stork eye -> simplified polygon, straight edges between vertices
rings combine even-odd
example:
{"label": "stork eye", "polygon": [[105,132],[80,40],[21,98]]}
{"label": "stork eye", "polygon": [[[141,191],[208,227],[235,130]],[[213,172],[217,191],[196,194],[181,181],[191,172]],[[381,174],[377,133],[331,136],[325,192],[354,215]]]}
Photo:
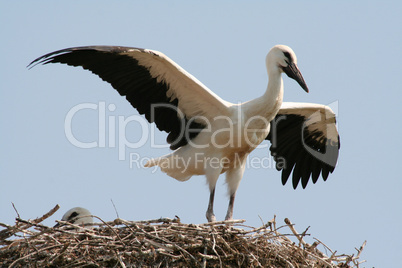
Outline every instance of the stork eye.
{"label": "stork eye", "polygon": [[291,56],[289,52],[283,52],[284,56],[288,59],[286,60],[285,61],[289,64],[291,61],[292,63],[292,59]]}
{"label": "stork eye", "polygon": [[73,212],[68,218],[67,221],[71,220],[75,217],[79,215],[77,212]]}

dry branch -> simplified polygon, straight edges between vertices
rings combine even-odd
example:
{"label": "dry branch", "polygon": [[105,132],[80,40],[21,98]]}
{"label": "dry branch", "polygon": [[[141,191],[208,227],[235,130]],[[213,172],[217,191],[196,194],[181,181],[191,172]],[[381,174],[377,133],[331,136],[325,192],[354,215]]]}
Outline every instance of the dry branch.
{"label": "dry branch", "polygon": [[[60,228],[54,228],[45,226],[39,223],[52,214],[53,210],[36,220],[25,220],[18,218],[14,226],[0,223],[4,230],[0,230],[0,267],[135,267],[278,267],[353,267],[359,267],[359,258],[365,243],[357,250],[357,255],[336,255],[336,251],[329,257],[318,250],[319,246],[327,248],[318,238],[311,246],[302,239],[306,236],[307,229],[300,234],[287,218],[286,225],[276,228],[275,219],[257,228],[242,225],[243,220],[217,222],[204,224],[187,224],[181,223],[178,217],[174,219],[165,218],[143,221],[130,221],[119,219],[110,222],[106,222],[98,218],[102,223],[95,223],[91,227],[68,224]],[[277,231],[283,228],[289,228],[292,234],[282,234]],[[21,234],[25,234],[23,239],[17,239]],[[292,239],[300,243],[292,242]]]}

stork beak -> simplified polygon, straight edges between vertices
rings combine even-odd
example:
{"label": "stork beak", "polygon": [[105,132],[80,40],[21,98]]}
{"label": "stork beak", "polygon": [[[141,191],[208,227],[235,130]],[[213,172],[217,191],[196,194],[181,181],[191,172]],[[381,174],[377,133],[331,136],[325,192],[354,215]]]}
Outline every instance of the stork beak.
{"label": "stork beak", "polygon": [[300,86],[308,93],[309,92],[308,88],[300,71],[295,63],[291,63],[286,67],[282,67],[283,71],[287,74],[287,76],[297,81]]}

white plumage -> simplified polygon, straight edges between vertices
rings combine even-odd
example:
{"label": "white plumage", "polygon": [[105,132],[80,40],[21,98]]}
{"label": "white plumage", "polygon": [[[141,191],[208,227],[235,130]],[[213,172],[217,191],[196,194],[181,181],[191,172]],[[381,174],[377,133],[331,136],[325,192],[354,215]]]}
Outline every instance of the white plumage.
{"label": "white plumage", "polygon": [[[89,210],[86,209],[81,207],[74,207],[66,212],[63,216],[61,220],[62,221],[78,225],[93,223],[93,219]],[[57,227],[61,225],[58,223],[54,226]]]}
{"label": "white plumage", "polygon": [[226,220],[232,219],[235,194],[244,172],[247,156],[265,139],[272,141],[271,153],[276,161],[278,170],[282,170],[282,181],[284,185],[293,171],[292,180],[294,189],[301,180],[303,189],[311,178],[314,184],[321,173],[325,181],[334,169],[338,158],[339,138],[335,123],[335,115],[329,107],[323,105],[295,103],[283,103],[283,82],[281,74],[285,72],[290,78],[295,79],[307,93],[308,88],[297,66],[297,58],[292,49],[283,45],[277,45],[272,48],[265,59],[269,81],[266,91],[261,97],[239,104],[234,104],[223,100],[190,74],[162,53],[152,50],[135,48],[99,46],[70,48],[50,53],[35,60],[30,64],[47,63],[63,63],[88,69],[108,82],[151,122],[155,123],[158,128],[168,133],[167,142],[171,145],[172,153],[149,161],[146,166],[159,166],[161,170],[177,180],[184,181],[195,175],[206,175],[210,190],[210,199],[206,215],[208,221],[214,221],[213,205],[215,186],[220,174],[225,172],[230,198]]}

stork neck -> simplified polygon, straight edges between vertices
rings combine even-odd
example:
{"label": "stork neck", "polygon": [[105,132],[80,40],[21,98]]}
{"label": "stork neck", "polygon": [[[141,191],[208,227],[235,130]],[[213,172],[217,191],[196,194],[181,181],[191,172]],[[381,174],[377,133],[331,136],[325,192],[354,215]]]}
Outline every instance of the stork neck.
{"label": "stork neck", "polygon": [[[283,82],[280,70],[278,69],[273,71],[268,72],[269,79],[266,91],[262,96],[248,102],[242,104],[246,118],[246,119],[256,117],[254,116],[262,117],[269,121],[273,120],[275,116],[279,110],[282,104],[283,96]],[[255,128],[267,128],[265,123],[260,126],[255,126]]]}
{"label": "stork neck", "polygon": [[278,69],[274,71],[269,73],[269,79],[267,89],[265,93],[262,97],[264,103],[266,108],[265,109],[264,116],[265,118],[269,118],[276,114],[280,108],[282,104],[283,98],[283,82],[282,78],[281,73]]}
{"label": "stork neck", "polygon": [[268,120],[272,120],[281,107],[283,98],[283,83],[280,71],[277,71],[276,74],[269,73],[269,79],[267,89],[265,93],[260,97],[253,100],[245,104],[246,116],[250,118],[254,116],[262,116]]}
{"label": "stork neck", "polygon": [[269,79],[267,89],[264,95],[265,96],[269,99],[274,100],[278,99],[279,97],[282,101],[283,95],[283,80],[280,72],[276,70],[274,72],[270,73],[269,74]]}

